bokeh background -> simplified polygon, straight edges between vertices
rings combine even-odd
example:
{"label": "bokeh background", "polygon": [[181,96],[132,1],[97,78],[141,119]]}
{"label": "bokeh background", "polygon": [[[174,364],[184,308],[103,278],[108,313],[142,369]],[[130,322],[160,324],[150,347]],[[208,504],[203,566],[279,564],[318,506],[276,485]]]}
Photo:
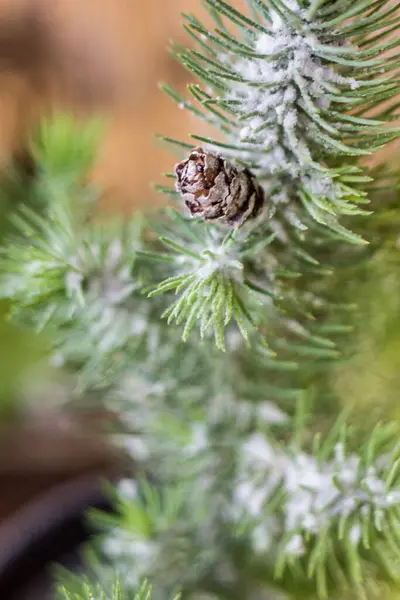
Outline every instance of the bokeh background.
{"label": "bokeh background", "polygon": [[[149,183],[158,181],[161,173],[171,169],[171,157],[155,144],[154,133],[159,132],[168,135],[185,136],[191,128],[191,116],[180,110],[158,89],[158,82],[167,81],[181,90],[185,88],[187,75],[166,50],[170,41],[190,43],[190,39],[182,29],[180,12],[203,13],[198,0],[34,0],[0,0],[0,158],[3,163],[17,149],[35,121],[50,110],[68,107],[84,113],[101,110],[109,116],[109,126],[99,152],[98,165],[93,176],[103,187],[108,205],[124,210],[158,200]],[[15,56],[10,56],[14,47]]]}

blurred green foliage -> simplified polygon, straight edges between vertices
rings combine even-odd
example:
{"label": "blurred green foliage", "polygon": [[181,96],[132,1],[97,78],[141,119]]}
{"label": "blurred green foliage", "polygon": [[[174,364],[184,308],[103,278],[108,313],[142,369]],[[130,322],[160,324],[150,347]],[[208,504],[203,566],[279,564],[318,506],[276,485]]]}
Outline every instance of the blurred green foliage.
{"label": "blurred green foliage", "polygon": [[19,327],[8,320],[8,303],[0,300],[0,420],[16,417],[20,409],[20,402],[23,391],[28,387],[31,379],[33,380],[35,369],[47,354],[49,349],[47,342],[43,336],[39,336]]}
{"label": "blurred green foliage", "polygon": [[[5,419],[14,418],[20,413],[22,390],[26,384],[29,388],[29,378],[32,373],[32,368],[40,362],[48,351],[48,345],[44,338],[19,327],[10,321],[9,316],[10,307],[8,302],[0,299],[0,421]],[[33,169],[33,162],[28,153],[23,152],[20,156],[13,161],[7,172],[2,174],[2,179],[0,187],[0,243],[13,233],[13,224],[10,216],[21,206],[35,204],[35,188],[31,184],[31,179],[34,174]]]}

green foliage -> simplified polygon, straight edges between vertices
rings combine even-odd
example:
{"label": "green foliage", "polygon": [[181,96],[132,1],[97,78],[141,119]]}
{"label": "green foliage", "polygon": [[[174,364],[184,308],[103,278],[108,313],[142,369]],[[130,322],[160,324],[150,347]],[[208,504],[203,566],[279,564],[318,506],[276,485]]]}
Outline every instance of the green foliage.
{"label": "green foliage", "polygon": [[26,388],[33,380],[34,371],[49,353],[49,340],[35,337],[31,333],[9,321],[7,317],[9,306],[4,302],[0,302],[0,420],[16,416],[21,408],[19,400]]}
{"label": "green foliage", "polygon": [[[29,185],[35,202],[23,205],[10,217],[13,229],[6,242],[9,254],[3,249],[0,267],[3,289],[0,296],[15,298],[14,303],[52,313],[65,296],[81,301],[80,283],[84,276],[82,272],[90,260],[89,242],[83,239],[82,228],[87,222],[89,210],[88,201],[94,195],[83,181],[76,187],[80,177],[87,174],[87,169],[93,160],[99,138],[98,126],[91,123],[85,128],[80,127],[69,114],[48,122],[42,123],[32,145],[32,151],[40,172]],[[82,252],[87,251],[79,262],[79,256]],[[78,248],[82,239],[82,249]]]}
{"label": "green foliage", "polygon": [[[75,591],[69,591],[63,585],[59,590],[59,594],[60,600],[123,600],[127,598],[123,593],[119,583],[115,584],[110,594],[109,594],[99,585],[94,586],[89,583],[83,582],[78,586],[82,589]],[[146,590],[145,588],[146,595],[135,594],[135,600],[149,600],[151,597],[151,593],[150,588],[146,586]]]}
{"label": "green foliage", "polygon": [[[41,150],[38,177],[29,183],[35,203],[18,207],[9,219],[12,226],[0,251],[0,297],[9,300],[9,312],[15,320],[40,332],[46,330],[53,341],[53,351],[67,363],[70,359],[75,367],[87,368],[87,377],[98,381],[105,377],[105,364],[111,369],[112,355],[128,343],[135,328],[131,312],[127,312],[127,304],[140,313],[142,303],[140,276],[133,278],[135,253],[141,245],[143,222],[139,216],[126,223],[120,218],[108,219],[106,223],[92,215],[92,201],[98,197],[98,192],[85,182],[89,158],[94,157],[98,130],[97,124],[88,123],[87,130],[67,117],[44,123],[39,130],[37,145]],[[72,141],[68,145],[68,131]],[[71,154],[69,166],[67,152]],[[136,329],[142,327],[139,321]]]}
{"label": "green foliage", "polygon": [[[314,455],[320,465],[330,457],[338,463],[332,479],[340,495],[329,503],[330,518],[316,535],[306,535],[304,541],[308,547],[301,557],[292,557],[284,550],[294,537],[289,531],[282,540],[276,563],[276,574],[282,577],[285,569],[304,568],[304,577],[315,580],[318,596],[326,598],[333,581],[337,585],[352,584],[354,588],[361,590],[368,572],[368,561],[373,568],[379,568],[389,580],[399,583],[396,567],[400,548],[400,524],[396,498],[398,493],[400,477],[400,463],[398,438],[399,428],[393,423],[386,425],[378,424],[370,435],[370,439],[360,446],[359,460],[347,449],[349,431],[342,416],[323,441],[318,434],[313,441]],[[376,468],[380,456],[386,456],[387,460],[383,469]]]}
{"label": "green foliage", "polygon": [[[59,587],[58,594],[59,600],[151,600],[152,596],[152,588],[147,581],[144,581],[136,593],[133,592],[125,593],[122,588],[119,582],[115,583],[110,591],[103,589],[101,585],[92,584],[89,582],[84,581],[79,585],[80,589],[70,591],[63,586]],[[180,596],[176,596],[174,600],[178,600]]]}
{"label": "green foliage", "polygon": [[161,237],[160,241],[173,253],[168,255],[162,254],[150,257],[170,263],[178,274],[172,275],[158,285],[149,295],[150,297],[173,290],[179,297],[163,314],[170,324],[174,320],[179,324],[185,322],[182,338],[186,342],[194,326],[199,322],[201,339],[207,334],[209,329],[213,330],[217,347],[225,351],[225,330],[233,319],[245,340],[249,340],[248,327],[257,329],[261,318],[255,316],[263,307],[262,297],[271,298],[274,294],[273,290],[264,289],[257,285],[246,263],[248,257],[267,248],[275,236],[259,235],[253,239],[237,240],[235,233],[229,232],[223,239],[219,230],[214,230],[201,224],[188,228],[186,221],[174,214],[176,226],[173,238]]}
{"label": "green foliage", "polygon": [[397,104],[383,104],[396,98],[399,90],[398,67],[398,40],[392,35],[399,23],[398,8],[384,1],[371,4],[363,1],[289,2],[251,2],[253,17],[249,18],[222,0],[206,0],[205,4],[215,21],[216,29],[212,32],[192,15],[185,15],[185,28],[198,44],[195,50],[187,50],[175,44],[173,50],[175,55],[194,76],[206,85],[205,89],[196,84],[189,87],[194,102],[189,102],[168,86],[164,88],[167,93],[197,116],[218,126],[226,137],[223,141],[192,135],[193,139],[246,164],[255,171],[273,197],[281,195],[283,187],[292,204],[300,203],[306,214],[335,232],[347,241],[360,242],[360,238],[352,235],[337,221],[340,216],[366,214],[359,205],[368,201],[362,186],[369,180],[368,173],[354,163],[355,158],[373,153],[399,134],[398,126],[390,124],[397,119]]}
{"label": "green foliage", "polygon": [[[194,600],[202,598],[333,598],[342,592],[364,598],[375,593],[370,581],[399,583],[400,531],[399,428],[384,415],[383,422],[373,428],[371,416],[355,428],[358,413],[337,419],[347,401],[364,402],[359,383],[349,384],[354,365],[387,358],[389,341],[395,349],[397,270],[398,170],[368,169],[361,160],[398,136],[398,41],[393,35],[400,23],[399,7],[385,0],[247,0],[248,12],[240,12],[224,0],[204,0],[216,27],[207,29],[193,15],[186,15],[186,29],[197,44],[191,51],[174,45],[174,52],[197,79],[189,88],[194,103],[165,85],[164,90],[185,108],[218,129],[215,139],[192,135],[194,142],[236,164],[251,169],[264,189],[267,210],[235,231],[182,215],[181,199],[173,188],[162,188],[178,204],[144,219],[105,223],[93,217],[91,202],[99,195],[86,181],[100,130],[98,122],[83,129],[69,115],[41,125],[32,146],[39,174],[30,187],[33,204],[17,210],[0,256],[0,295],[10,303],[10,317],[21,326],[52,334],[54,355],[76,384],[74,401],[95,404],[114,414],[112,437],[134,459],[135,473],[121,482],[115,494],[116,515],[101,515],[102,535],[92,556],[97,585],[80,579],[60,590],[61,600],[149,600],[149,586],[138,587],[145,576],[153,582],[155,599],[169,597],[178,589]],[[189,143],[170,140],[179,151],[191,149]],[[387,289],[391,302],[382,302],[382,289]],[[114,583],[117,568],[122,585]]]}
{"label": "green foliage", "polygon": [[[192,15],[185,15],[185,28],[197,44],[193,50],[174,45],[173,53],[200,82],[189,86],[192,97],[190,101],[167,85],[162,87],[179,105],[217,128],[220,132],[216,140],[192,134],[193,144],[201,143],[208,150],[252,169],[264,187],[270,219],[254,225],[253,229],[265,228],[261,235],[275,238],[265,252],[256,249],[253,260],[246,265],[250,281],[256,279],[256,299],[266,311],[264,293],[270,293],[274,306],[273,321],[290,311],[289,326],[296,322],[297,331],[309,332],[315,317],[303,318],[313,312],[300,297],[300,288],[304,279],[308,297],[330,284],[310,280],[310,275],[329,273],[332,264],[337,263],[337,252],[347,252],[349,260],[360,260],[360,251],[338,250],[340,241],[358,245],[370,240],[364,205],[369,202],[368,189],[374,176],[359,161],[361,157],[375,152],[398,135],[396,95],[399,91],[398,66],[398,42],[392,35],[399,22],[398,8],[382,1],[371,6],[362,0],[355,2],[249,2],[251,15],[242,13],[223,0],[206,0],[205,4],[215,24],[215,30],[205,27]],[[223,333],[231,313],[231,294],[240,299],[248,314],[242,321],[243,325],[259,326],[255,315],[260,311],[240,284],[239,290],[240,270],[233,272],[235,285],[224,293],[227,276],[225,268],[223,282],[219,268],[219,282],[206,271],[207,278],[198,276],[201,246],[189,241],[180,255],[197,254],[191,270],[178,269],[159,285],[155,293],[176,289],[179,297],[165,315],[183,326],[183,336],[185,340],[196,325],[204,335],[211,312],[218,344],[223,349]],[[231,243],[230,256],[242,263],[237,255],[245,233]],[[353,233],[347,228],[351,218],[361,232]],[[178,148],[191,148],[188,144],[167,139]],[[335,351],[329,340],[322,347]],[[316,340],[317,334],[305,333],[305,337]],[[295,347],[295,360],[303,349]],[[339,322],[334,324],[345,329],[348,324]],[[343,316],[331,314],[335,322]],[[319,301],[330,304],[326,296]],[[175,197],[173,190],[162,189]],[[169,242],[178,243],[173,235]],[[297,306],[294,311],[293,295]]]}
{"label": "green foliage", "polygon": [[45,120],[41,122],[31,142],[30,148],[33,158],[40,167],[41,173],[45,174],[47,183],[53,182],[54,178],[58,182],[62,181],[69,186],[77,182],[77,178],[83,174],[87,176],[88,169],[92,167],[96,158],[99,140],[105,126],[104,121],[100,119],[93,119],[88,123],[82,124],[78,122],[73,114],[62,113],[53,118],[51,122]]}
{"label": "green foliage", "polygon": [[[399,266],[399,249],[390,240],[386,233],[386,243],[365,266],[358,269],[364,273],[363,280],[348,281],[346,292],[348,297],[359,294],[358,309],[355,318],[355,331],[351,339],[352,350],[350,359],[341,365],[332,373],[336,387],[344,402],[348,402],[357,407],[357,411],[368,429],[377,418],[390,415],[398,419],[398,405],[400,342],[399,285],[400,281],[397,275]],[[384,297],[384,308],[381,306]]]}
{"label": "green foliage", "polygon": [[[161,491],[142,479],[138,486],[128,484],[129,498],[114,492],[116,514],[111,516],[95,513],[93,517],[97,525],[103,528],[107,535],[103,548],[105,553],[117,559],[119,572],[124,579],[129,579],[131,585],[140,582],[143,576],[149,577],[157,588],[157,582],[162,582],[162,590],[167,590],[169,596],[181,587],[188,588],[198,584],[199,578],[211,569],[215,549],[204,550],[201,529],[209,520],[209,507],[200,501],[196,502],[196,512],[192,513],[192,506],[190,500],[190,487],[185,482]],[[132,552],[136,559],[132,562]]]}

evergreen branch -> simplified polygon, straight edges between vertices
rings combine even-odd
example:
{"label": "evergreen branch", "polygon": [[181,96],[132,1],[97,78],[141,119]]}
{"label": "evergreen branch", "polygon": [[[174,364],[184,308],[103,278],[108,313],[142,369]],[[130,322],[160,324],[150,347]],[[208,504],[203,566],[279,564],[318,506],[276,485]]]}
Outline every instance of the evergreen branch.
{"label": "evergreen branch", "polygon": [[43,120],[40,124],[31,141],[31,147],[33,158],[40,167],[41,171],[50,180],[54,178],[59,182],[64,181],[67,186],[77,182],[82,175],[86,176],[87,172],[93,165],[100,137],[104,129],[104,122],[100,119],[93,119],[82,127],[72,114],[62,113],[51,120]]}
{"label": "evergreen branch", "polygon": [[[113,585],[111,590],[107,590],[98,584],[93,584],[88,581],[84,581],[79,583],[79,590],[70,591],[63,585],[58,590],[58,600],[151,600],[152,596],[152,587],[146,580],[139,586],[136,592],[129,591],[125,593],[118,581]],[[180,596],[176,595],[173,600],[179,600]]]}
{"label": "evergreen branch", "polygon": [[[207,143],[210,148],[219,148],[227,156],[253,166],[269,193],[270,180],[278,175],[289,187],[293,203],[302,192],[296,183],[300,176],[307,179],[309,202],[302,205],[319,223],[332,229],[346,241],[362,243],[361,237],[348,232],[337,220],[344,214],[360,214],[351,201],[342,202],[340,188],[333,176],[333,163],[339,157],[368,155],[398,136],[398,129],[387,128],[388,117],[384,116],[380,122],[370,116],[358,121],[350,140],[345,126],[337,127],[338,121],[352,120],[351,107],[360,106],[364,112],[376,111],[382,102],[397,95],[399,88],[397,73],[398,41],[369,37],[366,46],[363,39],[364,32],[378,31],[382,24],[393,18],[395,27],[398,17],[398,6],[386,6],[386,1],[374,3],[372,10],[369,2],[348,3],[337,0],[330,3],[318,1],[312,3],[303,11],[303,3],[271,1],[268,8],[261,1],[255,4],[252,19],[223,0],[206,0],[217,25],[215,32],[211,32],[195,19],[188,17],[189,28],[205,40],[213,58],[207,58],[201,45],[199,52],[181,53],[181,59],[195,74],[218,93],[214,100],[222,110],[218,113],[213,112],[212,118],[225,134],[224,142],[192,136]],[[371,69],[393,71],[388,77],[378,77],[372,81],[368,74]],[[223,16],[238,28],[238,35],[233,35],[221,26]],[[348,182],[347,196],[354,199],[360,190],[356,182]],[[233,110],[239,118],[236,125],[224,112]],[[202,105],[211,109],[213,99],[208,90],[208,99]],[[227,118],[231,131],[223,129]],[[385,56],[392,48],[396,54]],[[352,35],[352,44],[348,43],[348,35]],[[202,67],[205,60],[209,68]]]}
{"label": "evergreen branch", "polygon": [[[148,573],[163,595],[179,600],[174,591],[178,587],[184,587],[197,580],[206,569],[210,568],[211,553],[204,552],[200,538],[197,543],[191,543],[199,536],[200,528],[208,519],[205,507],[201,507],[201,501],[196,504],[196,515],[190,515],[186,486],[166,489],[162,495],[143,480],[139,488],[126,479],[119,485],[119,492],[116,498],[118,514],[110,518],[100,513],[92,515],[109,535],[105,539],[102,551],[118,560],[120,572],[126,577],[129,573],[129,580],[136,583],[134,589],[139,585],[142,578],[141,573]],[[194,517],[199,520],[197,526]],[[135,556],[133,560],[132,550]]]}
{"label": "evergreen branch", "polygon": [[[163,317],[167,318],[169,323],[175,320],[178,325],[184,323],[182,339],[186,342],[197,323],[202,339],[212,329],[217,347],[225,351],[225,338],[224,331],[233,319],[236,323],[245,340],[249,340],[248,326],[252,329],[257,328],[257,323],[252,314],[257,307],[262,308],[261,296],[275,297],[273,290],[259,288],[243,277],[245,267],[240,257],[243,251],[243,258],[249,255],[249,247],[245,246],[239,251],[231,251],[233,240],[231,234],[224,240],[218,238],[217,231],[199,224],[198,233],[204,236],[200,246],[198,241],[177,243],[170,238],[161,237],[160,241],[176,254],[175,263],[176,268],[180,267],[180,273],[164,280],[149,292],[149,298],[172,291],[180,297],[164,311]],[[267,241],[263,241],[264,248],[274,239],[272,235]],[[174,236],[185,234],[182,230],[176,230]],[[185,268],[182,272],[182,264]]]}
{"label": "evergreen branch", "polygon": [[[391,535],[399,530],[398,507],[400,500],[398,447],[396,430],[391,426],[377,427],[358,456],[346,451],[346,426],[340,418],[322,446],[316,439],[313,455],[304,454],[297,447],[285,455],[276,450],[257,434],[249,438],[244,446],[243,465],[238,480],[237,500],[254,522],[253,541],[257,552],[266,557],[271,550],[266,532],[272,525],[278,535],[281,530],[271,523],[271,498],[278,496],[283,510],[283,533],[275,564],[276,577],[283,577],[286,569],[296,572],[297,564],[300,577],[314,579],[319,598],[326,598],[333,583],[332,577],[342,577],[358,589],[368,571],[367,562],[379,563],[390,578],[394,576],[390,563],[399,553],[398,543]],[[385,544],[387,562],[379,553],[378,547]],[[346,556],[346,562],[340,565],[340,556]],[[257,541],[265,535],[263,547]],[[264,476],[260,472],[261,464],[265,465]],[[384,455],[385,460],[377,460]]]}
{"label": "evergreen branch", "polygon": [[[126,600],[130,597],[124,594],[120,585],[118,582],[114,585],[110,593],[103,589],[101,585],[93,585],[88,582],[83,582],[79,591],[70,591],[63,586],[58,590],[59,600],[66,600]],[[138,593],[131,597],[135,600],[150,600],[151,596],[151,588],[145,581]]]}

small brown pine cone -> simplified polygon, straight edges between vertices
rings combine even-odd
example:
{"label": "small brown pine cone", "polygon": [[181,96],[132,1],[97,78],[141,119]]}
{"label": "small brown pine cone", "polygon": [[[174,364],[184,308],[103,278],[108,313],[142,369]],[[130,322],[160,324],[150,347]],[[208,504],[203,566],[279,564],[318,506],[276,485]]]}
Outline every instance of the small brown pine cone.
{"label": "small brown pine cone", "polygon": [[175,173],[177,178],[176,189],[181,195],[186,205],[193,216],[201,216],[208,221],[220,221],[234,227],[239,227],[248,219],[258,215],[263,205],[264,199],[264,192],[254,175],[247,169],[240,169],[226,161],[223,157],[211,154],[200,148],[196,148],[191,151],[189,158],[175,166]]}

